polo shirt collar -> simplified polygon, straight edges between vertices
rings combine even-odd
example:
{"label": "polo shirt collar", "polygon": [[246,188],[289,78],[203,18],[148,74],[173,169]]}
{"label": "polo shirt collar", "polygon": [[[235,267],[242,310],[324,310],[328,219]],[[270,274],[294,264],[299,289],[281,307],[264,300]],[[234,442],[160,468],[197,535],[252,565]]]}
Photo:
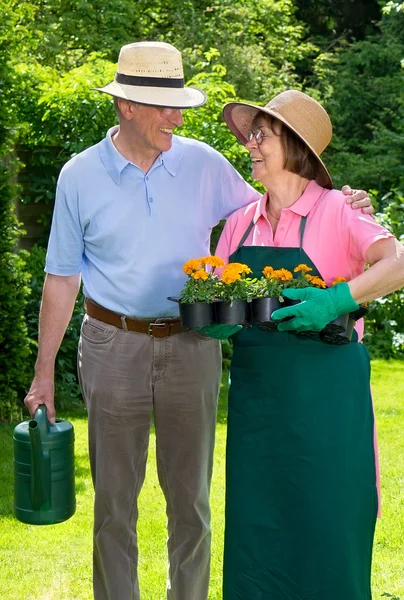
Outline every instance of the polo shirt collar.
{"label": "polo shirt collar", "polygon": [[[118,126],[114,126],[108,130],[106,136],[99,144],[99,154],[104,166],[111,177],[116,184],[120,185],[121,174],[127,165],[132,163],[125,158],[117,149],[113,143],[112,136],[118,131]],[[151,169],[163,164],[165,168],[172,176],[176,175],[182,154],[176,136],[173,136],[173,143],[170,150],[159,155]]]}
{"label": "polo shirt collar", "polygon": [[122,171],[130,162],[117,150],[112,141],[112,136],[118,131],[118,126],[114,126],[108,130],[105,138],[98,144],[100,157],[105,168],[115,183],[119,185]]}
{"label": "polo shirt collar", "polygon": [[[304,192],[296,202],[287,209],[300,216],[307,216],[319,199],[327,190],[320,186],[313,180],[308,183]],[[268,192],[267,191],[261,198],[258,203],[254,217],[254,224],[261,215],[267,219],[266,208],[268,197]]]}
{"label": "polo shirt collar", "polygon": [[305,190],[298,200],[291,206],[290,205],[289,210],[300,216],[307,216],[311,210],[315,205],[321,196],[330,190],[324,189],[313,180],[308,183]]}
{"label": "polo shirt collar", "polygon": [[177,136],[173,135],[173,141],[172,146],[169,151],[161,153],[161,160],[164,166],[170,175],[175,176],[177,173],[182,156],[182,150],[179,143]]}

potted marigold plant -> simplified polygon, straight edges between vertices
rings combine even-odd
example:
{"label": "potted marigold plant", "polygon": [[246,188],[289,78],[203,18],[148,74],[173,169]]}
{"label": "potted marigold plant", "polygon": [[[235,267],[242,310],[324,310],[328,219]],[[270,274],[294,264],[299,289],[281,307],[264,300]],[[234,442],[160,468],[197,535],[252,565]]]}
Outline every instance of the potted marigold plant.
{"label": "potted marigold plant", "polygon": [[[342,345],[347,343],[351,340],[354,324],[354,317],[349,314],[344,314],[331,321],[319,333],[320,338],[327,343],[337,345]],[[300,264],[294,270],[295,276],[289,287],[295,288],[316,287],[323,289],[327,287],[326,283],[322,278],[310,274],[311,268],[304,264]],[[337,277],[332,284],[333,286],[346,281],[344,277]],[[311,336],[316,335],[314,332],[297,332],[301,336]],[[358,309],[358,318],[364,315],[360,308]],[[288,302],[298,303],[299,300],[290,301]]]}
{"label": "potted marigold plant", "polygon": [[266,266],[263,270],[263,277],[257,281],[254,287],[255,294],[251,304],[251,319],[253,323],[259,323],[272,324],[272,329],[276,330],[278,321],[273,321],[271,317],[272,313],[286,304],[285,299],[282,295],[282,290],[288,287],[293,278],[293,274],[285,268],[278,269],[274,269],[270,266]]}
{"label": "potted marigold plant", "polygon": [[[311,275],[310,273],[313,269],[305,264],[298,264],[294,269],[294,274],[293,279],[290,283],[289,287],[294,288],[298,288],[315,287],[325,289],[327,286],[326,282],[319,276]],[[288,301],[295,303],[300,301]]]}
{"label": "potted marigold plant", "polygon": [[183,266],[183,271],[188,277],[185,285],[179,297],[169,297],[170,300],[179,302],[179,306],[181,322],[184,328],[188,328],[203,327],[209,325],[213,322],[213,302],[216,297],[216,287],[219,280],[215,273],[216,268],[224,266],[224,262],[220,257],[214,256],[209,256],[188,260]]}
{"label": "potted marigold plant", "polygon": [[252,272],[247,265],[239,263],[229,263],[223,270],[220,281],[216,284],[215,289],[217,300],[214,305],[214,322],[221,324],[230,324],[234,325],[239,324],[243,325],[249,321],[249,303],[252,299],[254,286],[256,279],[251,279],[246,276]]}

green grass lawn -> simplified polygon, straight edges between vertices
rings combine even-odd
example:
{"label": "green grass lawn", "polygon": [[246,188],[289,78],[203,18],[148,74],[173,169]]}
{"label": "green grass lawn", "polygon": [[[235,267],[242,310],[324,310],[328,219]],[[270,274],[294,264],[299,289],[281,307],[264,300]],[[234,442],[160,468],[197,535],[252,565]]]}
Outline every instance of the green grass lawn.
{"label": "green grass lawn", "polygon": [[[76,433],[76,461],[77,513],[69,521],[55,526],[38,527],[25,525],[15,520],[12,515],[13,497],[12,426],[0,425],[0,598],[6,600],[91,600],[91,539],[93,495],[87,455],[86,419],[84,411],[75,415],[58,415],[73,421]],[[372,381],[378,424],[382,480],[383,518],[378,523],[375,545],[373,577],[373,598],[404,599],[404,362],[373,361],[372,366]],[[140,548],[140,578],[143,600],[163,600],[165,596],[166,562],[165,541],[165,508],[155,469],[155,439],[153,434],[150,441],[148,472],[140,500],[139,542]],[[223,538],[224,488],[224,461],[226,426],[226,383],[222,387],[218,418],[214,476],[212,484],[213,545],[210,600],[220,600]]]}

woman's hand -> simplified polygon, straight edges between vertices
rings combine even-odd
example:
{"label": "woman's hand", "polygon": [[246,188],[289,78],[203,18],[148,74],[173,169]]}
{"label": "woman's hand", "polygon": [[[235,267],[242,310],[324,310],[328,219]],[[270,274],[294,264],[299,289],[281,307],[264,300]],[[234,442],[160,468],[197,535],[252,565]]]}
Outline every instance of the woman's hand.
{"label": "woman's hand", "polygon": [[274,320],[278,320],[288,317],[293,317],[292,319],[278,324],[278,331],[320,331],[331,321],[343,314],[353,312],[359,308],[359,306],[352,297],[348,283],[340,283],[330,288],[324,289],[313,288],[293,289],[287,289],[282,292],[282,296],[295,300],[302,300],[299,304],[277,310],[272,313],[271,318]]}

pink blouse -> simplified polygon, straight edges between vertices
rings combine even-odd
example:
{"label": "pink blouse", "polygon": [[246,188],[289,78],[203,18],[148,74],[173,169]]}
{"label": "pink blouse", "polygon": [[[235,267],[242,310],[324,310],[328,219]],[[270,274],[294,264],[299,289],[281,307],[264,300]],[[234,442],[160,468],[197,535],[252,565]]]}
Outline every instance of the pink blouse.
{"label": "pink blouse", "polygon": [[[339,275],[349,281],[363,272],[366,263],[365,254],[367,249],[378,240],[393,237],[391,233],[376,222],[372,216],[363,214],[361,210],[354,210],[346,202],[345,196],[339,191],[322,188],[315,181],[311,181],[302,195],[293,205],[282,210],[280,221],[274,234],[266,215],[267,192],[258,200],[232,214],[228,219],[218,243],[216,254],[228,263],[230,255],[236,250],[243,235],[254,218],[254,226],[244,244],[248,246],[299,247],[301,216],[308,216],[303,240],[303,248],[315,265],[329,287]],[[360,340],[363,335],[363,319],[356,324]]]}

